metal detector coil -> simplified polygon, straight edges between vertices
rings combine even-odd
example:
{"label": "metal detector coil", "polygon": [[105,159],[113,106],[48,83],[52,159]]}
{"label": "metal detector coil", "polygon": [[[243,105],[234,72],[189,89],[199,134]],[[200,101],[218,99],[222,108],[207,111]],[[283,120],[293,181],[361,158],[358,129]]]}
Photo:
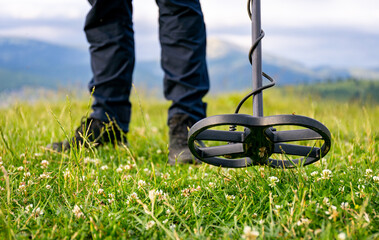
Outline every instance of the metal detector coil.
{"label": "metal detector coil", "polygon": [[[327,154],[331,146],[331,135],[327,127],[316,120],[305,116],[293,115],[287,115],[263,116],[263,104],[262,91],[275,85],[275,81],[268,75],[262,71],[262,56],[261,43],[264,33],[261,29],[260,12],[260,0],[248,0],[248,10],[249,16],[252,21],[252,33],[253,43],[249,55],[249,60],[252,65],[253,85],[253,91],[243,98],[238,105],[234,114],[228,114],[212,116],[201,120],[194,124],[189,132],[188,139],[189,149],[196,158],[211,165],[233,168],[238,168],[256,165],[267,165],[273,167],[289,168],[311,164],[317,161]],[[238,113],[244,102],[253,96],[253,116]],[[270,84],[262,86],[262,76],[269,80]]]}

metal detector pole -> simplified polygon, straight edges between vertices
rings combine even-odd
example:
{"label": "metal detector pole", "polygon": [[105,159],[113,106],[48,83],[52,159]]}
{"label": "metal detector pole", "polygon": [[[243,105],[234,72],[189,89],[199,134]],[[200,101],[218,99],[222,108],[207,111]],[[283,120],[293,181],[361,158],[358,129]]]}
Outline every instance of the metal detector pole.
{"label": "metal detector pole", "polygon": [[[252,72],[253,90],[258,89],[256,88],[262,87],[262,47],[261,42],[259,42],[252,54]],[[252,14],[252,44],[254,44],[261,34],[261,7],[260,0],[253,0],[251,4],[252,4],[251,8]],[[263,98],[262,91],[253,97],[253,117],[263,117]]]}

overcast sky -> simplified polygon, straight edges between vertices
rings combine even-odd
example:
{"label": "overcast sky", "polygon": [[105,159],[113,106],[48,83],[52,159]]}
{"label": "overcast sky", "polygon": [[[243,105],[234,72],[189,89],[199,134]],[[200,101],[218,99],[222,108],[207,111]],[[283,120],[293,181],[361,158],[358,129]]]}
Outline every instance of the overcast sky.
{"label": "overcast sky", "polygon": [[[265,52],[301,62],[309,66],[330,65],[344,67],[356,66],[361,67],[379,67],[379,0],[373,0],[262,0],[262,28],[266,31],[266,36],[263,41],[263,48]],[[86,48],[87,44],[82,31],[85,16],[91,6],[84,0],[0,0],[0,36],[14,36],[44,40],[55,43]],[[247,52],[251,42],[250,33],[250,24],[246,9],[246,0],[201,0],[209,37],[228,40],[243,47]],[[159,58],[159,47],[157,33],[157,15],[158,9],[154,0],[133,0],[137,53],[137,59]]]}

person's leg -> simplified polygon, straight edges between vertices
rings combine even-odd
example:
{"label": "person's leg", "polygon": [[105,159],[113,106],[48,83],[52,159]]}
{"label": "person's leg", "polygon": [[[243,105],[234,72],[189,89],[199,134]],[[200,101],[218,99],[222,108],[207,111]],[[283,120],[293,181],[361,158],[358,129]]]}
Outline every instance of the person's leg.
{"label": "person's leg", "polygon": [[204,20],[199,0],[156,0],[159,7],[159,35],[161,47],[161,64],[164,71],[164,92],[166,99],[171,100],[172,104],[169,109],[168,118],[171,119],[174,115],[181,114],[186,114],[195,122],[206,116],[206,104],[201,100],[209,89],[209,81],[206,60],[206,34]]}
{"label": "person's leg", "polygon": [[89,0],[92,7],[86,18],[84,30],[90,46],[91,65],[93,73],[93,77],[89,84],[89,90],[93,93],[94,101],[92,105],[93,111],[89,118],[82,118],[80,126],[76,129],[75,134],[71,139],[51,144],[47,147],[57,151],[62,151],[82,145],[87,146],[98,146],[107,142],[125,141],[125,133],[128,132],[128,127],[130,119],[131,105],[129,101],[129,97],[132,83],[132,74],[135,60],[133,31],[132,22],[132,9],[131,0]]}
{"label": "person's leg", "polygon": [[193,157],[188,148],[187,142],[188,128],[192,126],[195,122],[206,116],[206,104],[202,99],[209,89],[209,81],[206,60],[206,35],[205,26],[200,4],[198,0],[156,0],[159,7],[159,35],[161,46],[161,64],[165,74],[164,79],[164,93],[167,100],[173,101],[168,112],[168,123],[170,130],[169,135],[170,139],[169,146],[169,163],[173,165],[177,162],[180,163],[190,163],[194,161]]}
{"label": "person's leg", "polygon": [[89,0],[92,7],[86,18],[84,30],[88,41],[90,45],[91,65],[93,73],[93,77],[89,84],[89,89],[93,93],[94,101],[92,107],[91,119],[92,118],[107,122],[114,119],[124,132],[127,132],[130,119],[131,109],[131,104],[129,99],[132,83],[132,75],[135,61],[134,36],[132,21],[132,5],[131,0]]}

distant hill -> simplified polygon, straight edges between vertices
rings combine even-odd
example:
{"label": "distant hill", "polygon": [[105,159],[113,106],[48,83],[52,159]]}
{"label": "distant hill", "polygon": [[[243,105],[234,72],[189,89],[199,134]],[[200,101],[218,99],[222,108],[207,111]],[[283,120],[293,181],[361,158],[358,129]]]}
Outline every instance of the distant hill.
{"label": "distant hill", "polygon": [[[88,51],[28,39],[8,38],[0,38],[0,92],[15,90],[25,87],[39,87],[55,89],[59,87],[81,86],[85,87],[91,77]],[[213,92],[245,89],[251,87],[251,69],[246,52],[236,45],[215,39],[208,39],[208,64]],[[351,78],[374,78],[379,79],[379,69],[368,70],[356,69],[337,69],[330,67],[323,67],[312,69],[306,67],[299,63],[269,55],[264,53],[263,70],[276,79],[277,83],[282,85],[312,83],[328,80]],[[137,61],[134,77],[134,81],[137,86],[153,88],[161,88],[163,75],[158,59],[154,61]]]}

